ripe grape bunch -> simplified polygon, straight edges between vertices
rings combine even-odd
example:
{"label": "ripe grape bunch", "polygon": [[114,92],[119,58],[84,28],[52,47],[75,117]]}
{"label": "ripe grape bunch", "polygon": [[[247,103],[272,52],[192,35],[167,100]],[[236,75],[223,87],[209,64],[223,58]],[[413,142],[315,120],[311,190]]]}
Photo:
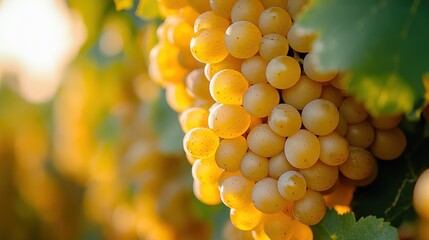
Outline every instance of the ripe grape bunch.
{"label": "ripe grape bunch", "polygon": [[362,104],[345,91],[341,83],[341,76],[335,72],[321,71],[316,58],[311,51],[315,35],[298,28],[293,21],[305,5],[305,0],[212,0],[208,1],[186,0],[159,0],[161,8],[168,17],[159,28],[157,34],[160,41],[151,52],[150,73],[154,80],[165,87],[167,101],[172,108],[179,113],[179,122],[184,132],[183,147],[192,166],[195,196],[204,203],[214,205],[222,202],[230,208],[230,219],[237,232],[252,239],[312,239],[312,233],[308,225],[317,224],[323,218],[327,206],[332,207],[337,204],[348,205],[351,199],[340,199],[345,191],[353,191],[354,187],[368,185],[376,178],[378,169],[376,159],[391,160],[400,156],[406,147],[406,137],[397,126],[402,119],[402,115],[388,116],[371,116]]}

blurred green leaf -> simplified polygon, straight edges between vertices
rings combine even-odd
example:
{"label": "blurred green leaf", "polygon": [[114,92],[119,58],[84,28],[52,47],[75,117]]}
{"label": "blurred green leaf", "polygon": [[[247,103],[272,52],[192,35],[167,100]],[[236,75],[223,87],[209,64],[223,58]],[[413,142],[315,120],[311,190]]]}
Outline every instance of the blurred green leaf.
{"label": "blurred green leaf", "polygon": [[132,8],[134,4],[134,0],[114,0],[116,8],[117,11],[118,9],[118,11]]}
{"label": "blurred green leaf", "polygon": [[345,0],[314,0],[307,10],[300,17],[297,23],[299,27],[316,32],[319,36],[314,46],[314,53],[319,60],[321,68],[327,70],[337,70],[348,73],[345,80],[348,89],[364,102],[371,112],[409,112],[421,106],[424,99],[423,76],[429,73],[429,14],[429,2],[419,0],[407,1],[385,0],[365,0],[361,1]]}
{"label": "blurred green leaf", "polygon": [[140,0],[136,11],[136,15],[143,19],[147,20],[156,19],[161,17],[159,9],[157,0]]}

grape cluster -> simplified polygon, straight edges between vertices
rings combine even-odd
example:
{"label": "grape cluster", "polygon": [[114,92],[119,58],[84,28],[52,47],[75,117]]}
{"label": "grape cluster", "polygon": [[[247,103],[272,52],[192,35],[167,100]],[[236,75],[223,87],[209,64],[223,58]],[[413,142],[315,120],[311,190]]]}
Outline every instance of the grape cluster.
{"label": "grape cluster", "polygon": [[[307,2],[303,0],[237,0],[233,1],[212,0],[198,2],[198,8],[193,0],[178,6],[160,27],[158,33],[161,42],[151,51],[151,76],[166,87],[168,101],[171,107],[179,113],[179,121],[185,134],[183,146],[192,167],[194,182],[194,194],[202,202],[213,205],[222,202],[230,208],[230,219],[233,226],[247,236],[249,230],[254,239],[313,239],[309,225],[317,224],[324,217],[326,206],[349,205],[354,186],[363,186],[372,182],[377,174],[377,159],[390,160],[399,157],[405,149],[406,141],[405,135],[397,126],[403,116],[371,116],[359,101],[347,93],[342,85],[341,77],[337,72],[320,70],[318,60],[311,50],[315,35],[299,28],[292,23]],[[193,21],[180,13],[190,7],[200,13]],[[179,23],[188,24],[186,28],[179,27]],[[192,60],[187,54],[191,54],[197,61]]]}

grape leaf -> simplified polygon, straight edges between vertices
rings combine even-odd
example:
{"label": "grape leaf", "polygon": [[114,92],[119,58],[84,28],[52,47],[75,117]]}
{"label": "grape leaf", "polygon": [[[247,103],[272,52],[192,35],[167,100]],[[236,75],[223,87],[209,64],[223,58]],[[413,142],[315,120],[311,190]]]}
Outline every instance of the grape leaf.
{"label": "grape leaf", "polygon": [[311,227],[314,235],[314,238],[320,240],[330,239],[341,240],[356,240],[360,239],[373,240],[380,240],[385,239],[392,240],[399,239],[397,230],[388,223],[382,221],[384,219],[377,219],[374,215],[359,219],[357,222],[353,213],[347,213],[342,215],[338,215],[335,210],[330,209],[326,212],[325,216],[320,223]]}
{"label": "grape leaf", "polygon": [[429,14],[429,1],[365,0],[360,1],[346,0],[314,0],[297,20],[297,27],[318,33],[318,38],[312,48],[322,70],[338,70],[345,73],[344,82],[349,90],[365,103],[371,112],[377,113],[409,112],[421,106],[424,100],[424,89],[422,80],[425,75],[429,73]]}

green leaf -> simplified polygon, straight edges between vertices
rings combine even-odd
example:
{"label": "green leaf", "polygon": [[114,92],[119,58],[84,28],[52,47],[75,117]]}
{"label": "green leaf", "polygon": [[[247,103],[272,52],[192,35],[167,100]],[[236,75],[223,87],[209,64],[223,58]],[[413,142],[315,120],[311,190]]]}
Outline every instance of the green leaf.
{"label": "green leaf", "polygon": [[136,11],[136,15],[143,19],[147,20],[156,19],[161,17],[159,9],[157,0],[140,0]]}
{"label": "green leaf", "polygon": [[314,235],[314,238],[320,240],[326,240],[330,239],[337,240],[357,240],[361,239],[370,240],[394,240],[399,238],[397,230],[388,223],[382,221],[384,219],[378,219],[373,216],[362,218],[357,222],[353,213],[347,213],[342,215],[338,215],[335,210],[330,209],[326,212],[325,216],[319,224],[311,227]]}
{"label": "green leaf", "polygon": [[347,73],[344,80],[348,89],[364,102],[371,112],[378,113],[409,112],[416,109],[422,105],[424,99],[423,76],[429,73],[429,14],[429,1],[416,0],[410,1],[384,0],[364,0],[360,1],[348,0],[314,0],[297,21],[298,27],[318,33],[318,37],[313,48],[316,59],[320,62],[321,69],[330,70],[337,70]]}

